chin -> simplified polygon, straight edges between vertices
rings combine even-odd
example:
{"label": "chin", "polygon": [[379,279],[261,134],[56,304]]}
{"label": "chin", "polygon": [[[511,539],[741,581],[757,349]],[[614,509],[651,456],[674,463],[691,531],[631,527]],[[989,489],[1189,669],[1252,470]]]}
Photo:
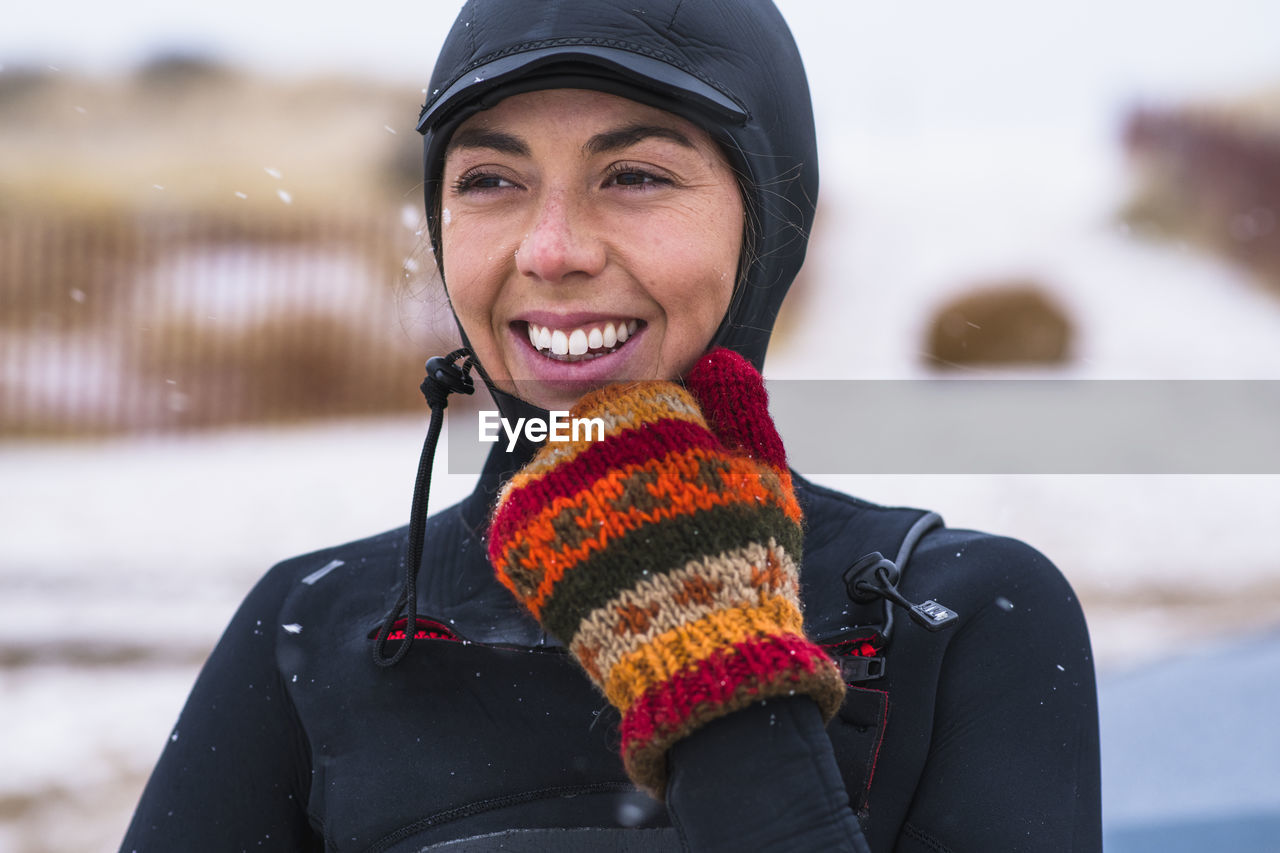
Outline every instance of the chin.
{"label": "chin", "polygon": [[613,380],[600,382],[564,383],[562,387],[552,389],[544,388],[545,382],[516,382],[516,396],[538,407],[548,411],[567,411],[572,409],[582,397],[593,390],[613,384]]}

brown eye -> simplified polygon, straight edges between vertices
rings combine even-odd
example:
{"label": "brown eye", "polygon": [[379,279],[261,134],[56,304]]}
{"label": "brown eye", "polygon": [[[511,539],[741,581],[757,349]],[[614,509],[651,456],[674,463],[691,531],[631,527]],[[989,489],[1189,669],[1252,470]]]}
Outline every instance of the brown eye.
{"label": "brown eye", "polygon": [[638,186],[652,181],[653,177],[644,173],[636,172],[623,172],[615,175],[614,178],[615,183],[622,186]]}
{"label": "brown eye", "polygon": [[453,184],[453,193],[460,195],[472,192],[501,189],[515,186],[512,182],[495,174],[483,172],[479,173],[467,173],[459,177]]}
{"label": "brown eye", "polygon": [[620,165],[610,169],[607,184],[630,189],[635,188],[648,188],[672,183],[670,179],[657,175],[650,171],[624,165]]}

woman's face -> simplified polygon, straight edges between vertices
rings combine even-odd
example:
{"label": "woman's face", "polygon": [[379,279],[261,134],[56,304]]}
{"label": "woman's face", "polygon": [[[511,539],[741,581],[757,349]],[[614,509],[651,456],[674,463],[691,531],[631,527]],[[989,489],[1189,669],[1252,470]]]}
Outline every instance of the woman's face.
{"label": "woman's face", "polygon": [[683,375],[705,350],[727,311],[735,281],[745,215],[736,179],[708,134],[680,117],[618,96],[582,90],[556,89],[515,95],[465,121],[452,136],[444,164],[441,212],[443,266],[451,302],[476,354],[497,386],[546,409],[568,409],[586,391],[618,380],[673,379]]}

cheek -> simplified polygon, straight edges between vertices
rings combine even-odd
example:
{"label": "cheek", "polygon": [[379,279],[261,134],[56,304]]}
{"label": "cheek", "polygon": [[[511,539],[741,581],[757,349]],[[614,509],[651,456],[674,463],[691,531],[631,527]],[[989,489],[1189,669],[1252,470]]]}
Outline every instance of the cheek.
{"label": "cheek", "polygon": [[[680,310],[680,319],[696,322],[700,326],[709,326],[708,337],[716,328],[727,310],[736,281],[738,262],[742,241],[742,218],[740,205],[734,198],[727,211],[717,206],[709,206],[683,225],[681,239],[669,243],[664,251],[656,251],[656,256],[664,259],[667,275],[664,279],[670,283],[669,302]],[[673,245],[680,248],[676,251],[670,250]]]}
{"label": "cheek", "polygon": [[717,216],[714,208],[700,210],[698,216],[686,219],[664,244],[651,246],[648,256],[662,267],[654,270],[653,281],[662,283],[661,293],[653,293],[663,311],[667,327],[663,348],[666,362],[680,364],[682,369],[705,350],[727,312],[735,284],[742,237],[741,207],[735,199],[729,210]]}
{"label": "cheek", "polygon": [[442,244],[444,277],[451,304],[460,318],[467,322],[468,335],[476,334],[475,323],[491,310],[497,294],[493,269],[493,255],[484,251],[485,241],[471,232],[467,225],[442,215]]}
{"label": "cheek", "polygon": [[442,235],[443,268],[445,285],[450,305],[470,345],[495,381],[503,382],[509,375],[502,353],[502,335],[495,327],[496,309],[503,292],[497,250],[486,248],[492,244],[469,233],[455,213],[453,219]]}

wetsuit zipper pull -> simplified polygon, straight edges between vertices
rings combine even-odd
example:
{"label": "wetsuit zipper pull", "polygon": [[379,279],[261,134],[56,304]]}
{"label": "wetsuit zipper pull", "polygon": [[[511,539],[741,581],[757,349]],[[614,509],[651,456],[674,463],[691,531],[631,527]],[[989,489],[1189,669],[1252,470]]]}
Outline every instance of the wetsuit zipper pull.
{"label": "wetsuit zipper pull", "polygon": [[848,594],[853,601],[864,604],[873,602],[877,598],[882,598],[904,608],[913,621],[930,631],[939,631],[952,625],[959,618],[956,612],[933,600],[917,604],[904,597],[897,586],[900,576],[897,566],[878,552],[871,552],[858,560],[843,574]]}

